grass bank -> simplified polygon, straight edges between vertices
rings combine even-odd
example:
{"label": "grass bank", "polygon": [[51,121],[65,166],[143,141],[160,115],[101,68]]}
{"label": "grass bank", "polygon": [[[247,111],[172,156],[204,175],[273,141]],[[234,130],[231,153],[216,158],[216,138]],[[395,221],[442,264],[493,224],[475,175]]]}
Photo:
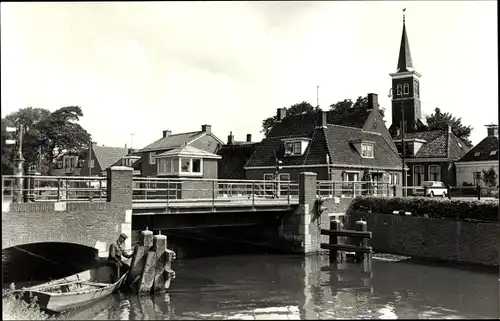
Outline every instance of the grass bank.
{"label": "grass bank", "polygon": [[64,319],[60,317],[50,316],[46,313],[40,310],[40,309],[36,302],[28,303],[21,299],[13,295],[11,290],[3,290],[2,297],[2,319],[5,320],[60,320]]}

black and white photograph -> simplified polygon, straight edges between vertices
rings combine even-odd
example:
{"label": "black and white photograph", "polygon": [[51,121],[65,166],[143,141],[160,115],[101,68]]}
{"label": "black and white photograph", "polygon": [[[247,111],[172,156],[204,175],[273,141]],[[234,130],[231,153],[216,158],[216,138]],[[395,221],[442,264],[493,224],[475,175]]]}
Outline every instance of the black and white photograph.
{"label": "black and white photograph", "polygon": [[498,104],[498,26],[497,1],[180,1],[4,2],[0,3],[2,247],[2,320],[289,320],[350,319],[500,319],[500,246]]}

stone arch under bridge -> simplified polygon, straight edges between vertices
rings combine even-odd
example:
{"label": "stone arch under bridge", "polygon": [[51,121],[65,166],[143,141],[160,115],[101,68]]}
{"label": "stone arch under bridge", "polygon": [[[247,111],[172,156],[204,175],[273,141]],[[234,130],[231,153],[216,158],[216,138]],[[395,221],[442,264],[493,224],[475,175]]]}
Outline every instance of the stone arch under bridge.
{"label": "stone arch under bridge", "polygon": [[52,233],[48,234],[28,233],[30,234],[14,235],[9,237],[2,241],[2,251],[9,248],[31,244],[44,243],[63,243],[79,245],[84,246],[95,249],[98,253],[106,250],[106,243],[93,238],[86,235],[79,235],[72,233]]}

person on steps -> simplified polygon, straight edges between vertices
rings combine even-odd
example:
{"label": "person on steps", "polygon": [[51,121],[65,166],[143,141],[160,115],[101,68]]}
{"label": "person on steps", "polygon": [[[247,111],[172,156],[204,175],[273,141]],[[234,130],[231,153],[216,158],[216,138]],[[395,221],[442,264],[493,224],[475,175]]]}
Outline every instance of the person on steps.
{"label": "person on steps", "polygon": [[109,248],[109,252],[108,261],[109,265],[113,268],[113,276],[114,282],[118,281],[120,277],[120,269],[123,265],[122,256],[126,258],[131,258],[133,254],[127,254],[124,250],[124,243],[127,238],[127,234],[121,233],[116,242],[111,244]]}

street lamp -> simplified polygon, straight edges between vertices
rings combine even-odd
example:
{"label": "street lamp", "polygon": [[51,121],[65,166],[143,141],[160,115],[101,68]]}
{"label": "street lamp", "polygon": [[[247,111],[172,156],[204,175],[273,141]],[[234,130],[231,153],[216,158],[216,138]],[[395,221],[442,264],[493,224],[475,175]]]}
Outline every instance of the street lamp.
{"label": "street lamp", "polygon": [[[14,155],[13,173],[15,177],[15,180],[13,193],[13,197],[12,201],[16,203],[22,202],[22,197],[23,175],[23,170],[24,158],[22,152],[23,126],[21,123],[18,128],[12,127],[7,127],[6,130],[9,133],[13,133],[17,131],[18,134],[17,149]],[[8,139],[4,142],[8,145],[14,145],[17,141],[13,139]]]}
{"label": "street lamp", "polygon": [[[402,182],[403,196],[406,196],[406,190],[405,188],[407,184],[407,178],[405,168],[405,159],[404,136],[405,123],[404,118],[404,94],[402,90],[398,88],[395,96],[399,96],[401,101],[401,120],[400,124],[401,142],[401,146],[402,168]],[[389,91],[388,97],[395,99],[394,98],[393,87]]]}

